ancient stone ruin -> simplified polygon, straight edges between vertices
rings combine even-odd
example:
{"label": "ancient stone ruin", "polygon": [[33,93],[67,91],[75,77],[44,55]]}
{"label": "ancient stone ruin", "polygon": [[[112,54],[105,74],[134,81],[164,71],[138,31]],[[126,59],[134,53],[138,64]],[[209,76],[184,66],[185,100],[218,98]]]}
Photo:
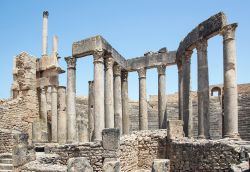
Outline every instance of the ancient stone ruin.
{"label": "ancient stone ruin", "polygon": [[[235,33],[237,26],[236,22],[228,25],[226,15],[221,12],[205,20],[196,27],[181,41],[177,50],[172,51],[162,48],[156,52],[148,52],[140,57],[127,59],[120,54],[101,36],[96,36],[72,43],[72,56],[64,57],[67,64],[67,87],[61,86],[59,82],[59,75],[65,72],[59,65],[58,40],[57,36],[53,36],[53,49],[50,55],[48,51],[48,18],[49,14],[46,10],[43,14],[42,57],[36,58],[23,51],[15,57],[13,63],[13,71],[12,98],[0,101],[0,172],[7,171],[18,171],[27,172],[34,171],[53,172],[102,171],[107,172],[130,171],[151,171],[156,172],[179,171],[243,171],[249,169],[250,137],[250,84],[237,85],[236,78],[236,56]],[[223,54],[224,84],[209,86],[207,53],[208,39],[217,35],[223,37]],[[87,97],[76,97],[76,67],[78,58],[82,58],[90,55],[93,56],[94,75],[93,80],[88,82],[89,92]],[[178,94],[166,95],[166,80],[165,75],[166,67],[177,64],[178,70]],[[157,68],[158,74],[158,95],[147,99],[146,82],[147,69]],[[139,102],[129,101],[128,92],[128,73],[138,71],[139,87]],[[190,66],[191,58],[194,48],[197,52],[198,88],[197,92],[191,90]],[[218,95],[214,96],[215,91]]]}

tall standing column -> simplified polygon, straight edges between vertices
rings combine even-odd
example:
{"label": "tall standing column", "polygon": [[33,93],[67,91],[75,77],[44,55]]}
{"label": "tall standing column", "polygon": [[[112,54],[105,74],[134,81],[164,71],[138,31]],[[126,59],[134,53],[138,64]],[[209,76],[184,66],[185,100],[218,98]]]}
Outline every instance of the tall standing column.
{"label": "tall standing column", "polygon": [[200,138],[208,138],[210,137],[209,132],[209,127],[210,123],[209,116],[209,84],[208,71],[207,52],[207,40],[203,40],[198,43],[196,49],[197,47],[198,61],[197,63],[198,67],[198,134]]}
{"label": "tall standing column", "polygon": [[48,11],[44,11],[43,14],[43,23],[42,38],[42,55],[47,55],[48,45],[48,18],[49,14]]}
{"label": "tall standing column", "polygon": [[102,140],[102,131],[105,127],[104,106],[104,73],[103,66],[104,61],[103,56],[104,58],[104,51],[96,51],[94,54],[94,112],[95,120],[94,139],[97,140]]}
{"label": "tall standing column", "polygon": [[167,119],[166,102],[166,85],[165,76],[166,66],[158,66],[157,71],[158,69],[158,115],[159,125],[159,129],[166,129]]}
{"label": "tall standing column", "polygon": [[121,67],[117,64],[115,65],[114,66],[114,104],[115,120],[115,128],[119,128],[120,129],[120,133],[122,133],[122,106],[121,89]]}
{"label": "tall standing column", "polygon": [[123,134],[129,134],[130,122],[128,110],[128,72],[126,71],[122,71],[121,80],[122,97],[122,122],[123,130]]}
{"label": "tall standing column", "polygon": [[179,64],[178,67],[178,98],[179,114],[179,120],[183,120],[183,77],[182,68],[183,68],[182,64]]}
{"label": "tall standing column", "polygon": [[72,57],[66,57],[65,60],[67,63],[67,95],[66,99],[67,109],[67,141],[68,143],[72,143],[77,141],[76,119],[76,82],[75,78],[76,72],[76,58]]}
{"label": "tall standing column", "polygon": [[147,130],[148,128],[148,120],[147,107],[147,103],[146,86],[146,69],[144,68],[142,68],[138,70],[139,80],[139,129],[142,130]]}
{"label": "tall standing column", "polygon": [[89,87],[88,102],[88,123],[89,137],[89,141],[93,141],[94,137],[93,139],[94,133],[94,122],[95,124],[94,115],[94,91],[93,93],[94,86],[94,82],[92,81],[87,82],[89,83]]}
{"label": "tall standing column", "polygon": [[47,115],[47,106],[46,93],[47,87],[43,87],[42,89],[41,87],[40,98],[40,107],[41,123],[41,141],[44,142],[48,142],[48,132]]}
{"label": "tall standing column", "polygon": [[58,120],[57,105],[58,105],[57,102],[57,86],[52,86],[51,89],[51,112],[52,116],[51,120],[52,128],[51,126],[52,130],[52,142],[57,142],[57,126],[58,128],[57,124]]}
{"label": "tall standing column", "polygon": [[67,122],[66,105],[66,87],[62,86],[59,86],[58,89],[58,143],[61,144],[65,144],[67,139]]}
{"label": "tall standing column", "polygon": [[235,24],[229,25],[225,27],[224,26],[223,37],[223,53],[224,59],[223,57],[224,65],[224,126],[224,133],[225,133],[224,137],[229,137],[236,138],[239,136],[238,131],[238,96],[236,72],[236,50],[235,35],[235,31],[237,26],[236,22]]}
{"label": "tall standing column", "polygon": [[105,128],[114,128],[114,102],[113,85],[113,67],[114,61],[112,57],[111,56],[107,56],[105,59]]}
{"label": "tall standing column", "polygon": [[188,121],[192,120],[192,110],[190,104],[190,70],[191,56],[193,52],[194,51],[186,51],[184,55],[183,74],[183,114],[184,128],[183,126],[184,132],[186,137],[190,137],[191,135],[191,133],[189,133],[193,130],[191,130],[192,126],[189,126],[193,124]]}

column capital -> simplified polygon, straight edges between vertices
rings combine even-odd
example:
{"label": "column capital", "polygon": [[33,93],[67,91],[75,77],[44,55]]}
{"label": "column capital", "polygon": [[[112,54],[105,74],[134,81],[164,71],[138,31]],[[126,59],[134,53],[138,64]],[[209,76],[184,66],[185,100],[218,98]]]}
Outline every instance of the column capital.
{"label": "column capital", "polygon": [[139,76],[139,80],[141,78],[146,78],[146,73],[147,69],[145,68],[139,68],[141,69],[137,70]]}
{"label": "column capital", "polygon": [[235,23],[233,24],[227,25],[223,27],[222,33],[223,37],[223,41],[225,41],[235,39],[235,31],[238,25],[239,24]]}
{"label": "column capital", "polygon": [[75,57],[74,57],[68,56],[70,57],[65,57],[65,60],[67,64],[67,68],[70,69],[75,69],[76,67],[76,61],[77,61]]}
{"label": "column capital", "polygon": [[158,75],[165,75],[166,67],[165,65],[162,65],[157,67]]}
{"label": "column capital", "polygon": [[49,12],[47,11],[43,11],[43,17],[48,17],[49,16]]}
{"label": "column capital", "polygon": [[104,60],[105,66],[105,70],[108,69],[112,69],[114,64],[114,60],[111,56],[107,56]]}
{"label": "column capital", "polygon": [[122,71],[121,75],[121,79],[123,82],[127,82],[128,78],[128,71]]}
{"label": "column capital", "polygon": [[95,50],[93,55],[94,59],[94,63],[104,63],[104,59],[105,51],[103,50]]}
{"label": "column capital", "polygon": [[113,73],[114,71],[114,76],[120,76],[121,74],[121,69],[120,65],[116,64],[114,66]]}
{"label": "column capital", "polygon": [[207,45],[208,47],[207,40],[203,39],[201,40],[199,40],[196,44],[197,53],[198,52],[203,52],[207,51]]}

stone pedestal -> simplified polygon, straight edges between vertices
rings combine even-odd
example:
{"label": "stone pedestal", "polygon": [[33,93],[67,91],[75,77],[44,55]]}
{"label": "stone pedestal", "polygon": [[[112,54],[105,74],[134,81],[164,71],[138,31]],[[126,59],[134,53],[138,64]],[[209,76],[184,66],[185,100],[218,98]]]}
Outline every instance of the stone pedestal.
{"label": "stone pedestal", "polygon": [[122,118],[123,134],[129,134],[130,122],[128,110],[128,72],[126,71],[122,71],[121,81],[122,97]]}
{"label": "stone pedestal", "polygon": [[238,95],[236,73],[236,55],[235,34],[235,29],[236,31],[237,24],[234,24],[224,27],[223,36],[223,53],[224,59],[223,57],[224,65],[224,126],[224,137],[230,137],[234,138],[239,136],[238,131]]}
{"label": "stone pedestal", "polygon": [[113,85],[113,67],[114,61],[112,57],[108,56],[105,59],[105,127],[108,128],[114,128],[114,102]]}
{"label": "stone pedestal", "polygon": [[104,51],[96,51],[94,54],[94,112],[95,120],[94,139],[97,140],[101,140],[102,138],[102,131],[105,127],[105,120],[104,113],[105,115],[104,108],[104,72],[103,68],[104,58],[103,60],[104,55]]}
{"label": "stone pedestal", "polygon": [[72,57],[66,57],[65,59],[67,63],[67,95],[66,99],[67,109],[67,141],[68,143],[72,143],[77,141],[76,119],[76,77],[76,58]]}
{"label": "stone pedestal", "polygon": [[67,139],[67,122],[66,105],[66,87],[60,86],[58,88],[58,135],[58,143],[61,144],[65,144]]}
{"label": "stone pedestal", "polygon": [[57,132],[58,125],[57,125],[58,120],[57,105],[58,105],[57,102],[57,88],[56,86],[52,86],[51,89],[51,112],[52,116],[51,121],[52,137],[52,142],[57,142],[57,138],[58,136],[57,137],[58,130]]}
{"label": "stone pedestal", "polygon": [[121,89],[121,67],[119,65],[115,65],[114,68],[114,104],[115,120],[115,128],[119,128],[121,133],[122,133],[122,106]]}
{"label": "stone pedestal", "polygon": [[166,88],[164,87],[166,87],[165,82],[166,84],[165,78],[165,74],[166,66],[159,66],[158,69],[158,111],[159,125],[159,129],[166,129],[167,119],[166,102],[166,91],[165,93]]}
{"label": "stone pedestal", "polygon": [[87,82],[89,83],[88,102],[88,127],[89,137],[89,141],[93,141],[94,137],[93,139],[94,133],[94,91],[93,93],[94,87],[94,82],[92,81]]}
{"label": "stone pedestal", "polygon": [[171,140],[173,139],[177,139],[182,138],[184,137],[183,126],[183,121],[181,120],[168,120],[167,127],[167,136],[168,134],[167,138]]}
{"label": "stone pedestal", "polygon": [[210,126],[209,113],[209,82],[208,71],[207,52],[207,40],[203,40],[198,43],[196,49],[197,47],[197,51],[198,57],[197,56],[198,63],[197,61],[198,69],[198,134],[199,138],[210,138],[209,129],[210,131],[209,124]]}
{"label": "stone pedestal", "polygon": [[40,89],[40,109],[41,125],[41,142],[48,142],[48,132],[47,115],[47,107],[46,92],[47,88],[45,87],[44,87]]}
{"label": "stone pedestal", "polygon": [[142,130],[147,130],[148,128],[148,120],[147,107],[147,103],[146,86],[146,69],[144,68],[140,68],[142,69],[138,70],[139,80],[139,129]]}

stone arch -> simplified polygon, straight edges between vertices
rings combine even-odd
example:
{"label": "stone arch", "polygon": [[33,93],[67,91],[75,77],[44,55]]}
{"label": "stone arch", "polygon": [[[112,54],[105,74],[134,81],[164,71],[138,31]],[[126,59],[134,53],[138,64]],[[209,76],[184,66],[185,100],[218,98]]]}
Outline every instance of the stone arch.
{"label": "stone arch", "polygon": [[222,94],[222,88],[215,86],[217,87],[213,87],[210,92],[211,92],[211,96],[214,96],[214,93],[217,92],[218,92],[218,96],[221,96]]}

